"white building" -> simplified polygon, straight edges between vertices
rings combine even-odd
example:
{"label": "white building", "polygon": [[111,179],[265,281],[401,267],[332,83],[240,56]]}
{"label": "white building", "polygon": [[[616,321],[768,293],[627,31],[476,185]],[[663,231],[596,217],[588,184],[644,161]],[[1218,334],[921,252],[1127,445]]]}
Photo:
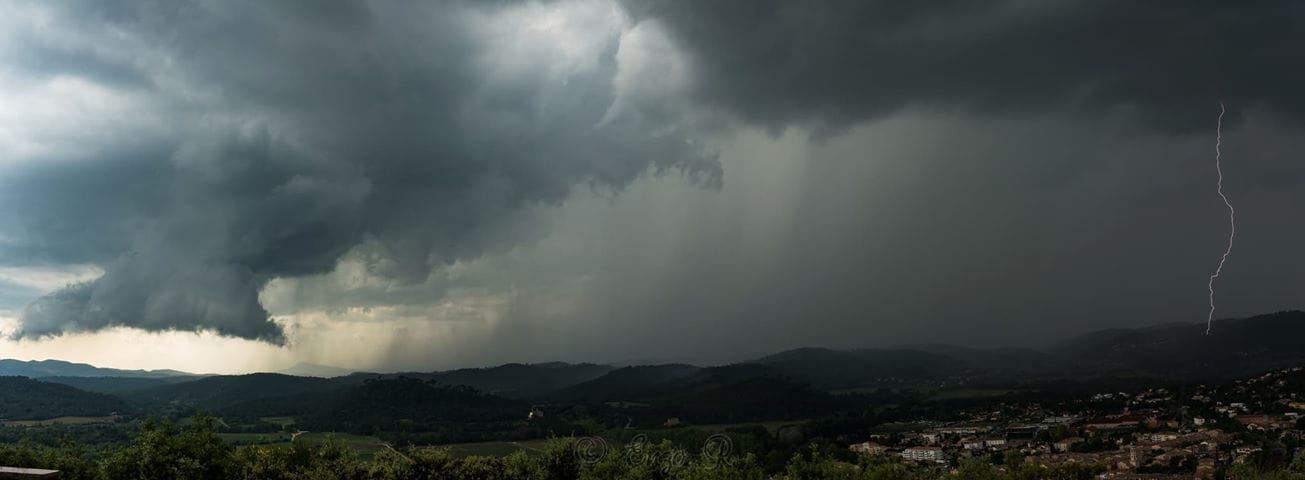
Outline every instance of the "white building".
{"label": "white building", "polygon": [[911,447],[904,450],[901,455],[905,460],[924,461],[928,461],[941,462],[947,459],[941,447],[925,446],[919,447]]}

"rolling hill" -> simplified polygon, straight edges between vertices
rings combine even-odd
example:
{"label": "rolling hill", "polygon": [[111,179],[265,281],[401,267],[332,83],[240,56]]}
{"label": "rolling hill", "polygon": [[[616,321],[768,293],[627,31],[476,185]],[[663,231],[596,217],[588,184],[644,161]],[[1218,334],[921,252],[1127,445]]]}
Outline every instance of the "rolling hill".
{"label": "rolling hill", "polygon": [[1305,311],[1285,311],[1240,319],[1219,320],[1213,324],[1212,334],[1206,335],[1205,323],[1159,325],[1133,329],[1109,329],[1072,337],[1051,348],[1055,370],[1063,372],[1096,372],[1127,371],[1172,378],[1197,379],[1222,379],[1246,375],[1277,367],[1305,364]]}
{"label": "rolling hill", "polygon": [[313,409],[331,392],[340,388],[343,384],[327,379],[312,377],[301,377],[269,373],[246,374],[248,375],[213,376],[185,382],[157,386],[123,393],[123,398],[144,408],[159,408],[163,406],[172,406],[239,416],[267,416],[303,413]]}
{"label": "rolling hill", "polygon": [[[687,402],[724,401],[730,389],[797,397],[805,394],[794,386],[820,391],[945,379],[999,383],[1014,379],[1111,378],[1228,379],[1288,365],[1305,364],[1305,313],[1286,311],[1240,319],[1217,320],[1212,335],[1205,335],[1205,324],[1169,324],[1138,328],[1107,329],[1074,336],[1041,351],[1022,348],[985,349],[944,345],[923,345],[877,349],[836,350],[821,348],[793,349],[738,364],[706,368],[684,364],[647,365],[618,368],[606,365],[557,363],[500,365],[496,367],[402,374],[357,373],[328,379],[268,373],[198,377],[172,370],[138,371],[117,370],[55,360],[33,361],[0,360],[0,372],[43,379],[38,385],[24,379],[7,379],[9,405],[37,406],[59,391],[65,393],[70,403],[53,402],[56,412],[122,410],[123,403],[101,394],[113,394],[142,409],[177,408],[251,415],[296,414],[316,411],[339,394],[372,381],[410,378],[441,386],[462,386],[499,398],[540,402],[639,402],[665,406]],[[31,416],[32,410],[5,410],[11,414]]]}
{"label": "rolling hill", "polygon": [[669,382],[691,376],[699,372],[703,368],[682,364],[669,364],[667,365],[637,366],[618,368],[594,379],[564,388],[551,394],[550,398],[563,401],[611,401],[630,400],[641,397],[662,388]]}
{"label": "rolling hill", "polygon": [[806,383],[820,389],[836,389],[937,378],[966,372],[970,368],[965,361],[950,356],[910,349],[884,349],[834,350],[819,348],[802,348],[782,352],[755,360],[750,363],[768,366],[779,374],[801,383]]}
{"label": "rolling hill", "polygon": [[124,411],[129,407],[118,398],[108,395],[83,391],[66,385],[44,382],[22,377],[0,376],[0,419],[13,420],[37,420],[68,416],[102,416]]}
{"label": "rolling hill", "polygon": [[197,377],[167,377],[159,378],[137,377],[77,377],[55,376],[53,377],[41,377],[40,381],[68,385],[85,391],[118,395],[149,388],[191,381]]}
{"label": "rolling hill", "polygon": [[543,396],[558,390],[598,378],[612,371],[614,367],[589,363],[577,364],[556,363],[530,364],[512,363],[490,368],[471,368],[432,373],[429,378],[444,384],[466,386],[491,394],[512,398],[530,398]]}

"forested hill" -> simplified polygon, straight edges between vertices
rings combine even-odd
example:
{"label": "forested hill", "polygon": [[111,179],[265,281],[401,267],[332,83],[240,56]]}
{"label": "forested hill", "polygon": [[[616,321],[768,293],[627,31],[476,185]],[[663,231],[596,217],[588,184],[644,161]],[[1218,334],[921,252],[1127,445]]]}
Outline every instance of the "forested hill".
{"label": "forested hill", "polygon": [[110,395],[88,392],[65,385],[38,381],[23,377],[0,377],[0,419],[11,420],[37,420],[68,416],[102,416],[117,412],[124,412],[128,407],[122,400]]}
{"label": "forested hill", "polygon": [[1072,337],[1048,349],[1056,357],[1047,365],[1062,371],[1105,372],[1115,370],[1134,371],[1165,378],[1228,379],[1256,373],[1273,368],[1305,363],[1305,311],[1283,311],[1246,318],[1215,321],[1207,336],[1205,323],[1171,324],[1129,329],[1109,329]]}
{"label": "forested hill", "polygon": [[[45,381],[75,386],[81,391],[11,377],[3,392],[7,400],[0,415],[11,418],[78,413],[100,413],[120,409],[123,403],[112,397],[82,391],[110,393],[144,409],[167,405],[217,412],[236,410],[264,414],[299,413],[318,408],[336,393],[374,379],[414,378],[445,386],[465,386],[491,395],[532,402],[613,402],[670,398],[675,391],[693,386],[744,383],[761,377],[767,380],[746,384],[789,388],[778,380],[825,391],[939,380],[1003,382],[1022,379],[1106,376],[1220,380],[1248,375],[1278,367],[1305,364],[1305,312],[1287,311],[1245,318],[1215,321],[1212,334],[1206,336],[1204,323],[1173,324],[1139,328],[1109,329],[1076,336],[1039,351],[1027,349],[988,349],[933,345],[847,350],[803,348],[776,353],[726,369],[673,364],[618,368],[595,364],[507,364],[496,367],[396,374],[359,373],[327,379],[265,373],[200,377],[160,376],[182,372],[113,370],[69,362],[0,360],[0,372],[24,371]],[[33,409],[48,404],[50,409]]]}

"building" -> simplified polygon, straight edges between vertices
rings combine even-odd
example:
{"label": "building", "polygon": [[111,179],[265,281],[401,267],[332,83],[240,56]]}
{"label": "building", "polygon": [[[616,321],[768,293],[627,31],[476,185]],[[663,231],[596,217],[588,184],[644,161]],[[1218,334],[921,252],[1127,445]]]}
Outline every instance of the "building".
{"label": "building", "polygon": [[1147,449],[1134,445],[1126,448],[1128,456],[1128,467],[1135,468],[1145,465],[1150,462],[1151,458]]}
{"label": "building", "polygon": [[1213,477],[1216,466],[1215,460],[1211,458],[1203,458],[1198,461],[1198,465],[1195,472],[1195,477],[1198,479],[1209,479]]}
{"label": "building", "polygon": [[1062,416],[1048,416],[1043,419],[1042,423],[1052,425],[1069,425],[1077,421],[1077,417],[1070,415],[1064,415]]}
{"label": "building", "polygon": [[849,445],[849,450],[856,453],[875,454],[881,454],[886,451],[886,447],[877,443],[868,441],[861,443]]}
{"label": "building", "polygon": [[946,456],[941,448],[930,446],[923,446],[919,447],[911,447],[904,450],[901,455],[905,460],[942,462],[946,460]]}
{"label": "building", "polygon": [[974,435],[978,433],[982,430],[987,430],[983,428],[971,426],[950,426],[948,427],[941,427],[934,430],[937,433],[945,435]]}
{"label": "building", "polygon": [[1074,445],[1083,441],[1083,439],[1078,437],[1071,437],[1060,440],[1054,443],[1054,447],[1057,452],[1069,452]]}
{"label": "building", "polygon": [[1148,441],[1157,443],[1177,440],[1181,436],[1176,432],[1155,432],[1145,435],[1145,436]]}
{"label": "building", "polygon": [[1141,415],[1123,415],[1110,418],[1097,419],[1087,422],[1084,427],[1087,431],[1117,430],[1138,428],[1147,418]]}
{"label": "building", "polygon": [[1239,423],[1245,426],[1249,429],[1258,430],[1268,430],[1280,428],[1281,425],[1277,418],[1267,415],[1237,415],[1232,418]]}

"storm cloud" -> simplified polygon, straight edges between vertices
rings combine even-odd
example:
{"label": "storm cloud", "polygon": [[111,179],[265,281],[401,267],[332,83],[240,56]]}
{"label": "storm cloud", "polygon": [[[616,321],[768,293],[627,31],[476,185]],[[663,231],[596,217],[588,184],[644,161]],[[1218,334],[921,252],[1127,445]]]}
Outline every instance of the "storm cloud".
{"label": "storm cloud", "polygon": [[630,0],[624,2],[636,19],[658,23],[693,60],[696,98],[734,111],[747,120],[773,129],[799,121],[833,130],[911,108],[998,114],[1053,112],[1102,115],[1122,111],[1135,117],[1134,121],[1171,132],[1207,128],[1209,106],[1222,100],[1245,109],[1264,108],[1298,121],[1305,119],[1305,96],[1299,88],[1305,77],[1298,45],[1305,44],[1305,4],[1281,0],[1234,2],[1165,0],[1152,2],[1110,1],[958,1],[920,2],[877,0],[758,1]]}
{"label": "storm cloud", "polygon": [[[1305,8],[1298,2],[1008,0],[995,2],[590,0],[405,2],[9,2],[0,10],[0,217],[0,267],[20,273],[0,279],[0,330],[19,308],[10,333],[28,346],[124,330],[207,332],[273,358],[371,368],[425,368],[515,361],[732,360],[802,345],[854,347],[929,341],[1025,346],[1089,329],[1205,320],[1207,276],[1226,240],[1226,212],[1214,190],[1213,139],[1220,101],[1229,109],[1224,125],[1225,188],[1239,209],[1239,239],[1221,282],[1219,317],[1298,308],[1305,281],[1305,232],[1294,209],[1305,202],[1304,93]],[[31,270],[86,266],[70,285],[27,282]]]}
{"label": "storm cloud", "polygon": [[[8,234],[0,259],[9,264],[93,262],[105,265],[103,277],[44,296],[25,309],[17,337],[38,337],[121,325],[153,330],[213,330],[221,334],[282,343],[285,335],[258,301],[258,292],[273,278],[329,272],[345,252],[358,251],[372,273],[404,282],[419,282],[438,267],[507,247],[538,235],[528,215],[531,206],[560,202],[578,185],[619,189],[647,171],[681,170],[709,185],[720,179],[713,155],[663,119],[635,111],[613,112],[622,14],[614,5],[596,2],[493,4],[446,2],[423,5],[340,2],[119,2],[11,5],[4,56],[20,69],[4,78],[11,89],[63,89],[88,99],[74,108],[95,109],[100,135],[80,136],[80,115],[69,114],[34,142],[5,144],[15,157],[0,182],[5,209],[0,225]],[[40,105],[19,101],[38,115]]]}

